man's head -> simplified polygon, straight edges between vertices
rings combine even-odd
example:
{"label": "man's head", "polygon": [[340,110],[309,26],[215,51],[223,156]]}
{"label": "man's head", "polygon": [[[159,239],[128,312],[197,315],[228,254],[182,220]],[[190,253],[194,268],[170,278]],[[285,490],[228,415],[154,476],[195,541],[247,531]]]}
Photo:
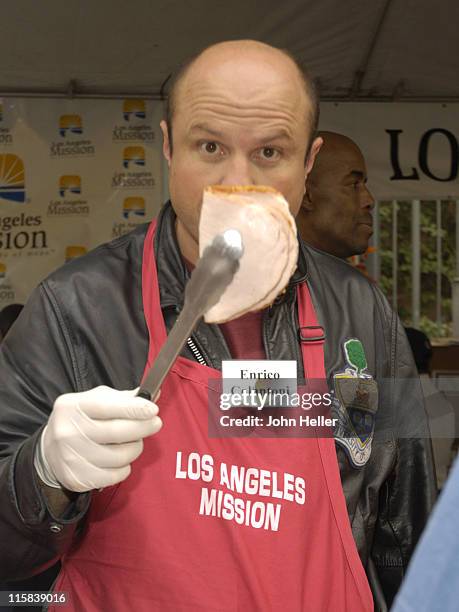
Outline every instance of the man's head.
{"label": "man's head", "polygon": [[405,330],[413,355],[419,374],[425,374],[429,373],[430,364],[433,354],[432,346],[428,337],[425,333],[420,330],[406,326]]}
{"label": "man's head", "polygon": [[359,147],[350,139],[343,135],[331,132],[320,132],[324,143],[306,183],[306,191],[297,220],[299,232],[304,241],[315,247],[341,258],[364,253],[367,248],[372,232],[372,218],[371,211],[374,205],[374,200],[366,185],[367,173],[365,161]]}
{"label": "man's head", "polygon": [[164,138],[163,151],[169,165],[169,184],[172,204],[177,215],[177,234],[181,251],[188,260],[195,261],[198,250],[198,223],[204,187],[211,184],[234,185],[239,184],[268,185],[279,190],[288,201],[292,213],[296,215],[303,199],[305,179],[310,170],[322,140],[316,139],[311,143],[317,113],[312,85],[302,74],[298,66],[287,53],[255,41],[232,41],[210,46],[189,63],[173,87],[169,116],[170,127],[164,120],[161,124]]}

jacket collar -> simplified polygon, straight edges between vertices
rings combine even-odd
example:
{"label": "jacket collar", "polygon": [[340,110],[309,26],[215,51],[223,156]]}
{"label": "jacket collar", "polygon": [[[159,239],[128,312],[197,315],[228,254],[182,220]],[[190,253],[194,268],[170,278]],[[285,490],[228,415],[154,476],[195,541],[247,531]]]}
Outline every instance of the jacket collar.
{"label": "jacket collar", "polygon": [[181,309],[183,305],[184,290],[189,274],[185,266],[179,248],[175,228],[175,223],[176,215],[169,200],[162,208],[158,216],[154,244],[154,249],[157,269],[161,308],[176,306]]}

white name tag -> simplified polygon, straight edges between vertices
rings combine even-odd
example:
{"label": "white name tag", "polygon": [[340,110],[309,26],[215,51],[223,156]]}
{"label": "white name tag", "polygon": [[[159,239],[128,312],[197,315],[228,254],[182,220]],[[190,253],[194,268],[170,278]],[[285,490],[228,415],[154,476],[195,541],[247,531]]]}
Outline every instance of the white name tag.
{"label": "white name tag", "polygon": [[[272,404],[274,401],[277,406],[288,406],[289,402],[286,397],[282,398],[282,394],[297,394],[297,363],[293,360],[230,360],[222,362],[223,393],[233,395],[237,398],[239,405],[252,407]],[[264,402],[259,400],[266,397]]]}

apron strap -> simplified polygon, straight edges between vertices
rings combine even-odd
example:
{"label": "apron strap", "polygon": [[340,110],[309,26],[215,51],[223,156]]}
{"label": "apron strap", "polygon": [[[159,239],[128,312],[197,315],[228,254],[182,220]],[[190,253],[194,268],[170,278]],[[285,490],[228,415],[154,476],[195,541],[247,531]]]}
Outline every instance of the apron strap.
{"label": "apron strap", "polygon": [[153,244],[157,224],[156,219],[151,222],[144,240],[142,263],[142,294],[145,318],[149,335],[149,342],[150,348],[148,361],[146,365],[145,370],[149,369],[156,358],[162,346],[167,339],[167,335],[163,317],[158,317],[154,320],[154,313],[161,312],[159,289]]}
{"label": "apron strap", "polygon": [[318,324],[317,318],[307,283],[303,282],[298,286],[297,291],[299,326],[299,338],[301,346],[304,368],[305,379],[326,379],[324,363],[324,349],[325,333],[323,327]]}
{"label": "apron strap", "polygon": [[[368,581],[359,556],[352,532],[347,511],[346,503],[343,491],[333,435],[324,438],[318,434],[318,444],[330,499],[350,569],[356,583],[362,602],[362,610],[373,610],[373,601]],[[305,378],[320,380],[326,385],[326,378],[324,360],[324,351],[325,331],[318,323],[307,282],[303,282],[297,289],[299,327],[299,337],[301,344]]]}

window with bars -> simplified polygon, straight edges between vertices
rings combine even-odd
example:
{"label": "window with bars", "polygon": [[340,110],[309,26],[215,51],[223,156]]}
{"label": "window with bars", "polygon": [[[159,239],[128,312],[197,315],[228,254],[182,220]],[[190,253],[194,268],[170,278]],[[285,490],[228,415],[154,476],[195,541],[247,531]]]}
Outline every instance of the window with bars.
{"label": "window with bars", "polygon": [[431,338],[449,337],[453,335],[453,292],[454,279],[459,276],[459,259],[458,255],[459,231],[459,201],[452,200],[414,201],[379,201],[374,210],[375,231],[373,241],[374,253],[369,255],[367,265],[369,273],[378,283],[399,314],[404,324],[421,329]]}

